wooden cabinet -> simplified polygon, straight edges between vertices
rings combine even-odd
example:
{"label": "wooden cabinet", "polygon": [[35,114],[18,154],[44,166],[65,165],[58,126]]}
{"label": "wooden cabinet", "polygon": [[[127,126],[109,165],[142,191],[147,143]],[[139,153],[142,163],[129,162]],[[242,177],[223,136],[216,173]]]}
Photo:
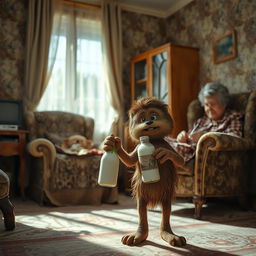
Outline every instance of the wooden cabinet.
{"label": "wooden cabinet", "polygon": [[19,157],[19,169],[18,184],[22,198],[25,199],[25,180],[26,172],[25,174],[26,167],[25,163],[26,141],[26,136],[28,132],[27,130],[0,130],[0,156],[13,156],[18,155]]}
{"label": "wooden cabinet", "polygon": [[171,43],[169,43],[138,55],[131,60],[131,104],[137,99],[142,96],[155,96],[160,99],[169,104],[172,117],[174,121],[174,128],[172,136],[176,136],[181,130],[187,130],[187,108],[189,103],[197,97],[199,89],[199,53],[197,48],[175,45]]}
{"label": "wooden cabinet", "polygon": [[[197,98],[199,90],[199,52],[197,48],[175,45],[171,43],[169,43],[138,55],[131,60],[131,103],[132,105],[137,98],[144,96],[155,96],[169,105],[171,114],[174,121],[174,128],[171,135],[175,138],[181,130],[187,130],[187,109],[190,102]],[[129,195],[131,187],[131,179],[135,168],[126,168],[124,173],[125,187],[125,192]],[[125,138],[126,150],[131,153],[135,146],[129,137],[128,126],[125,127]]]}

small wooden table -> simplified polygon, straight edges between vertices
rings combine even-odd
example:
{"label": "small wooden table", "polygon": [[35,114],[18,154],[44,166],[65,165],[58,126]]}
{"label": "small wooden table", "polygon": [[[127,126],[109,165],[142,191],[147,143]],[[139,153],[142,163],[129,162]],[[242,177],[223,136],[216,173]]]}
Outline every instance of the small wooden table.
{"label": "small wooden table", "polygon": [[26,130],[0,130],[0,156],[11,156],[18,155],[19,157],[19,166],[18,185],[22,198],[25,199],[25,155],[26,149],[25,151],[26,143],[26,134],[29,132]]}

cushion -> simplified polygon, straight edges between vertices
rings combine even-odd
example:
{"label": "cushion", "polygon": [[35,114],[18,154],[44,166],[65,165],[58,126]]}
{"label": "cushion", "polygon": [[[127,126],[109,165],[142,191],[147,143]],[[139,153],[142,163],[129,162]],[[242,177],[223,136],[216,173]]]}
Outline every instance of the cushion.
{"label": "cushion", "polygon": [[[55,147],[57,152],[63,154],[80,156],[101,155],[103,154],[103,151],[94,147],[92,147],[92,142],[88,144],[84,145],[77,144],[71,140],[76,137],[84,137],[80,135],[73,135],[61,136],[57,134],[51,133],[45,133],[45,137],[53,143]],[[66,141],[68,140],[69,138],[72,143],[67,145]]]}

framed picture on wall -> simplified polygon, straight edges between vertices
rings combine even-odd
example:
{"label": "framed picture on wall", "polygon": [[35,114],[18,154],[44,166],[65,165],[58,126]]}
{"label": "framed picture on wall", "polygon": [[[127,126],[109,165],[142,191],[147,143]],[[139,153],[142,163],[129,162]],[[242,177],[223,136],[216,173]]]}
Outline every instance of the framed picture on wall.
{"label": "framed picture on wall", "polygon": [[235,31],[230,31],[232,32],[228,32],[220,36],[213,41],[213,59],[215,64],[217,64],[237,57],[237,48],[236,35]]}

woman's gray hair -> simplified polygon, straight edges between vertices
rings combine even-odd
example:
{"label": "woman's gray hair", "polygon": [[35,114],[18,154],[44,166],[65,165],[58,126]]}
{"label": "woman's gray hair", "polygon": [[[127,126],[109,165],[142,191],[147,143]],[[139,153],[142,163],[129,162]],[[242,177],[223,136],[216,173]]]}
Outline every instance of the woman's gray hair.
{"label": "woman's gray hair", "polygon": [[220,102],[224,105],[228,105],[230,101],[230,95],[228,90],[225,86],[220,83],[209,82],[211,83],[207,83],[203,88],[202,87],[199,93],[198,98],[202,106],[204,106],[204,101],[205,97],[209,97],[214,95],[217,94],[219,95]]}

